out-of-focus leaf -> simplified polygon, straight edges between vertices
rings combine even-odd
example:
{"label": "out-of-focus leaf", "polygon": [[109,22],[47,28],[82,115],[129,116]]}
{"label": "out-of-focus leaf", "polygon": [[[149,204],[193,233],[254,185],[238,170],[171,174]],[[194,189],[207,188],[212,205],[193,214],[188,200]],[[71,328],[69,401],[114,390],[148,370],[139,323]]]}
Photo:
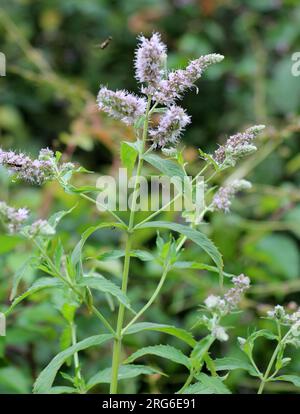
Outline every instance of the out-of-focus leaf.
{"label": "out-of-focus leaf", "polygon": [[0,388],[4,389],[6,392],[11,393],[26,394],[30,392],[30,380],[21,370],[14,367],[6,367],[4,368],[0,368]]}
{"label": "out-of-focus leaf", "polygon": [[300,376],[294,375],[282,375],[273,379],[275,380],[273,381],[284,381],[293,383],[295,386],[300,387]]}
{"label": "out-of-focus leaf", "polygon": [[260,261],[267,264],[271,270],[280,275],[280,276],[292,279],[299,277],[300,266],[300,259],[297,245],[296,244],[293,239],[288,236],[280,234],[272,234],[264,237],[251,247],[251,254]]}

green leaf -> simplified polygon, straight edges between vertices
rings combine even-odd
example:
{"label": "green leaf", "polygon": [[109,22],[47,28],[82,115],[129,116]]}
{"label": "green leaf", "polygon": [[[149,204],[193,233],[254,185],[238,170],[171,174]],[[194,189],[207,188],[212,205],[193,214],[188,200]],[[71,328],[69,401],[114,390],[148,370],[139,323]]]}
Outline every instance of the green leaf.
{"label": "green leaf", "polygon": [[239,357],[241,358],[235,357],[223,357],[225,358],[221,358],[214,360],[214,363],[216,371],[230,371],[238,369],[242,369],[247,371],[252,375],[257,376],[257,373],[249,362],[244,359],[245,358]]}
{"label": "green leaf", "polygon": [[78,393],[78,391],[76,388],[67,386],[55,386],[57,387],[53,387],[46,393],[49,394],[71,394]]}
{"label": "green leaf", "polygon": [[155,260],[155,258],[150,252],[142,250],[134,250],[131,252],[131,256],[137,258],[142,261],[151,261]]}
{"label": "green leaf", "polygon": [[176,177],[183,179],[187,177],[184,171],[181,167],[181,166],[176,163],[173,161],[166,159],[162,158],[155,154],[151,153],[146,155],[145,154],[144,159],[153,166],[164,174],[171,178]]}
{"label": "green leaf", "polygon": [[281,376],[274,378],[273,382],[274,381],[278,381],[277,380],[281,381],[285,381],[293,383],[296,387],[300,387],[300,376],[294,375],[281,375]]}
{"label": "green leaf", "polygon": [[175,223],[160,221],[155,221],[153,222],[148,222],[141,225],[137,227],[137,229],[152,228],[166,228],[177,232],[182,234],[202,248],[212,259],[216,265],[219,271],[221,277],[223,273],[223,262],[221,254],[211,240],[205,235],[198,230],[193,229],[184,225]]}
{"label": "green leaf", "polygon": [[136,323],[131,326],[126,330],[125,335],[135,334],[135,333],[147,330],[151,331],[155,331],[165,333],[174,336],[183,341],[192,347],[195,347],[196,342],[191,333],[183,329],[174,327],[175,326],[144,322]]}
{"label": "green leaf", "polygon": [[128,142],[123,141],[121,144],[121,149],[120,153],[122,164],[129,172],[130,175],[134,167],[138,154],[138,152],[135,147],[131,146]]}
{"label": "green leaf", "polygon": [[84,276],[79,282],[79,286],[86,286],[92,289],[94,289],[102,292],[111,294],[113,296],[126,307],[131,310],[132,310],[130,305],[129,300],[125,294],[121,290],[118,286],[106,278],[99,274],[94,273],[92,274],[96,276]]}
{"label": "green leaf", "polygon": [[18,287],[20,282],[25,275],[25,274],[29,272],[33,269],[34,265],[38,267],[39,261],[40,259],[35,256],[33,256],[28,258],[16,272],[13,279],[13,284],[10,296],[10,300],[12,301],[15,297],[17,293]]}
{"label": "green leaf", "polygon": [[199,148],[198,150],[201,157],[209,163],[214,166],[215,171],[219,171],[220,169],[220,167],[219,166],[211,155],[206,153]]}
{"label": "green leaf", "polygon": [[66,360],[71,357],[75,353],[84,350],[93,346],[98,346],[109,340],[113,338],[113,336],[109,334],[103,334],[90,337],[83,340],[56,355],[54,358],[40,374],[37,379],[34,385],[33,392],[36,393],[46,393],[50,392],[52,385],[59,370]]}
{"label": "green leaf", "polygon": [[48,224],[49,223],[51,227],[55,229],[59,223],[65,216],[69,214],[76,208],[78,204],[77,204],[71,208],[72,209],[57,212],[51,216],[48,220]]}
{"label": "green leaf", "polygon": [[64,255],[64,249],[62,243],[60,239],[58,239],[57,244],[55,248],[54,255],[54,260],[55,266],[58,270],[59,269],[61,268],[63,253]]}
{"label": "green leaf", "polygon": [[256,332],[252,333],[248,339],[254,341],[258,338],[261,337],[265,337],[266,339],[273,340],[278,340],[278,336],[273,333],[274,332],[269,331],[266,329],[261,329],[263,330],[254,331]]}
{"label": "green leaf", "polygon": [[141,357],[147,355],[155,355],[160,357],[165,358],[174,362],[186,366],[189,370],[191,366],[189,358],[182,353],[181,351],[174,347],[167,345],[155,345],[157,346],[152,346],[141,348],[126,359],[125,364],[128,364]]}
{"label": "green leaf", "polygon": [[[159,374],[163,375],[159,370],[143,365],[123,365],[119,367],[118,380],[121,380],[134,378],[140,375],[146,375]],[[95,385],[105,383],[110,383],[112,375],[112,368],[106,368],[93,376],[87,383],[87,390],[92,389]]]}
{"label": "green leaf", "polygon": [[67,325],[63,330],[61,333],[59,340],[60,344],[60,350],[62,351],[70,347],[72,343],[72,331],[70,325]]}
{"label": "green leaf", "polygon": [[249,247],[250,253],[255,259],[266,264],[271,271],[280,276],[285,278],[292,279],[298,278],[300,269],[300,258],[297,244],[295,240],[287,235],[283,234],[270,234],[265,236],[255,244]]}
{"label": "green leaf", "polygon": [[214,338],[210,335],[207,336],[200,340],[194,348],[191,354],[191,359],[193,367],[197,369],[200,369],[203,363],[203,360],[205,355],[214,341]]}
{"label": "green leaf", "polygon": [[26,291],[15,299],[8,310],[7,309],[6,314],[10,313],[14,308],[16,305],[29,296],[35,293],[40,290],[47,288],[55,288],[63,286],[63,285],[58,279],[45,277],[46,278],[41,278],[34,282],[32,286]]}
{"label": "green leaf", "polygon": [[[175,262],[172,266],[173,269],[189,269],[202,270],[206,270],[215,273],[219,273],[219,269],[217,267],[209,265],[202,263],[187,261],[177,261],[179,262]],[[236,275],[225,272],[223,272],[223,276],[231,278],[235,276]]]}
{"label": "green leaf", "polygon": [[192,385],[187,388],[184,392],[184,394],[231,394],[231,392],[223,383],[220,378],[216,377],[211,377],[203,373],[199,373],[201,374],[196,375],[196,377],[199,382]]}
{"label": "green leaf", "polygon": [[81,261],[82,250],[87,240],[92,234],[101,229],[111,227],[113,228],[116,227],[123,229],[125,229],[125,226],[120,223],[111,222],[109,223],[101,223],[100,225],[91,227],[86,230],[82,235],[81,239],[75,247],[72,253],[71,258],[72,263],[74,267]]}
{"label": "green leaf", "polygon": [[[90,259],[95,259],[103,261],[115,260],[121,258],[125,256],[125,254],[124,250],[112,250],[102,253],[94,258],[87,258]],[[130,257],[135,257],[141,260],[142,261],[150,261],[155,260],[155,258],[150,252],[141,250],[132,250],[130,254],[132,256]]]}
{"label": "green leaf", "polygon": [[30,383],[29,379],[21,370],[14,367],[6,367],[0,369],[0,384],[3,392],[4,390],[10,392],[21,394],[28,394],[30,391]]}
{"label": "green leaf", "polygon": [[95,186],[83,186],[77,187],[69,185],[68,188],[69,192],[72,193],[79,194],[84,193],[97,192],[101,191],[100,189]]}
{"label": "green leaf", "polygon": [[15,249],[16,246],[20,243],[22,239],[20,237],[8,235],[0,235],[0,254],[4,254],[11,251]]}

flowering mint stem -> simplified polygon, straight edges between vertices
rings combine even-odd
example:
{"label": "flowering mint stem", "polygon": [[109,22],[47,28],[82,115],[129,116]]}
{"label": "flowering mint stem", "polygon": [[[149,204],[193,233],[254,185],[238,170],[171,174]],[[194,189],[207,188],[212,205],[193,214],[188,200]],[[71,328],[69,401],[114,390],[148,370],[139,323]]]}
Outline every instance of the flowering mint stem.
{"label": "flowering mint stem", "polygon": [[279,341],[274,351],[267,368],[265,373],[261,381],[260,387],[259,388],[257,394],[262,394],[266,383],[267,383],[270,377],[269,376],[270,372],[275,361],[282,344],[284,344],[284,343],[290,334],[292,329],[293,328],[289,329],[285,336]]}
{"label": "flowering mint stem", "polygon": [[[142,144],[142,148],[139,156],[135,182],[130,212],[130,214],[125,252],[124,264],[122,280],[122,291],[125,295],[127,292],[129,271],[130,265],[130,259],[132,242],[132,238],[134,227],[134,221],[137,198],[137,190],[139,182],[139,178],[141,175],[143,164],[143,154],[148,133],[149,115],[151,103],[151,98],[149,95],[148,100],[143,128]],[[110,389],[110,394],[116,394],[118,390],[118,375],[120,363],[120,358],[122,343],[122,333],[125,311],[125,306],[120,302],[118,315],[116,333],[114,343],[112,363],[112,375]]]}

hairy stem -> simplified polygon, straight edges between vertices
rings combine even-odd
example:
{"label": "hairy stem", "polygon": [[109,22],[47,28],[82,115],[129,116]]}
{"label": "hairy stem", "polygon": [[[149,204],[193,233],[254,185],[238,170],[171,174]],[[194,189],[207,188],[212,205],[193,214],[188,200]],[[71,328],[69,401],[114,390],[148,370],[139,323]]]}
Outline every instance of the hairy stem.
{"label": "hairy stem", "polygon": [[[137,169],[136,173],[134,189],[132,198],[131,207],[125,251],[124,265],[122,279],[122,291],[125,295],[127,292],[130,262],[133,230],[134,226],[134,222],[137,199],[137,191],[142,170],[143,164],[143,155],[148,132],[149,116],[151,101],[151,97],[148,97],[148,101],[143,129],[142,148],[139,156]],[[122,334],[125,312],[125,306],[120,303],[119,306],[116,333],[114,341],[112,364],[112,376],[110,388],[110,394],[116,394],[118,390],[118,375],[120,363],[120,359],[122,344]]]}
{"label": "hairy stem", "polygon": [[[75,352],[73,356],[75,372],[75,378],[76,378],[79,385],[80,390],[81,392],[81,388],[80,386],[82,379],[80,368],[79,357],[78,352]],[[74,322],[71,323],[71,329],[72,343],[73,347],[75,344],[76,346],[77,340],[76,326]]]}

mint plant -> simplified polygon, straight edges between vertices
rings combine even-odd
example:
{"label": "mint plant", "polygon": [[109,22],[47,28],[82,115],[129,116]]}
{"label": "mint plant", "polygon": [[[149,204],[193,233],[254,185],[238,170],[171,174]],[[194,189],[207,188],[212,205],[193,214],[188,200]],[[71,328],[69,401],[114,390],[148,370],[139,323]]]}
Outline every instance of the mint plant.
{"label": "mint plant", "polygon": [[[240,159],[256,151],[255,139],[265,126],[254,126],[232,136],[211,155],[199,150],[199,156],[204,165],[192,179],[188,180],[188,166],[179,142],[183,131],[191,122],[190,116],[177,103],[188,89],[198,88],[195,84],[209,66],[221,62],[224,57],[218,54],[206,55],[190,62],[185,69],[167,70],[167,48],[162,42],[159,34],[154,33],[150,39],[140,36],[135,58],[136,78],[141,85],[141,97],[123,90],[114,92],[102,85],[96,99],[100,110],[132,127],[136,136],[136,142],[122,142],[120,148],[122,164],[134,177],[134,188],[129,200],[129,221],[123,220],[119,212],[108,208],[94,196],[99,189],[95,186],[76,187],[72,178],[74,174],[89,173],[84,168],[62,161],[62,154],[43,149],[36,160],[22,153],[0,150],[0,164],[10,171],[13,180],[24,180],[34,185],[41,185],[49,181],[57,181],[68,194],[76,195],[106,210],[111,215],[112,221],[95,223],[85,231],[72,251],[67,251],[59,235],[59,222],[68,214],[72,214],[73,209],[56,213],[47,220],[30,220],[30,212],[25,208],[16,209],[5,202],[0,202],[0,217],[2,225],[9,234],[19,234],[32,245],[32,255],[14,277],[10,306],[5,315],[10,315],[19,303],[40,290],[52,289],[59,298],[59,309],[65,324],[65,346],[39,375],[33,387],[34,393],[87,393],[99,384],[110,384],[110,394],[119,392],[119,380],[161,372],[155,368],[134,362],[145,355],[159,356],[186,367],[187,376],[178,393],[231,393],[225,383],[227,377],[218,375],[219,371],[230,371],[237,368],[244,369],[261,381],[260,394],[268,381],[291,380],[289,376],[277,376],[278,371],[290,362],[283,356],[286,346],[297,342],[299,316],[287,316],[282,309],[277,307],[270,317],[276,320],[278,331],[277,335],[264,331],[255,332],[246,339],[238,339],[249,361],[229,358],[213,359],[210,348],[217,341],[226,342],[230,336],[225,317],[237,311],[241,298],[250,286],[250,279],[244,275],[232,275],[224,272],[221,254],[213,242],[200,230],[203,221],[217,210],[229,213],[231,201],[237,192],[250,188],[251,184],[246,179],[227,182],[218,188],[212,184],[212,179],[235,165]],[[165,282],[172,269],[199,269],[218,275],[220,294],[208,296],[200,308],[196,323],[188,330],[147,320],[147,311],[152,306],[163,289]],[[103,228],[117,229],[125,234],[125,248],[106,253],[106,257],[124,258],[121,286],[99,273],[89,262],[84,250],[88,238]],[[136,213],[139,208],[140,184],[145,164],[155,169],[163,176],[188,182],[188,192],[176,194],[165,204],[140,221]],[[132,257],[145,261],[153,261],[161,267],[161,277],[155,290],[140,309],[130,301],[130,278]],[[124,359],[122,353],[124,337],[151,330],[164,333],[175,337],[190,348],[189,355],[168,344],[142,347]],[[88,379],[84,375],[79,352],[93,346],[100,346],[112,344],[111,365]],[[260,334],[279,342],[266,371],[263,375],[256,365],[252,354],[254,342]],[[88,315],[94,315],[106,332],[78,340],[75,317],[83,306],[88,310]],[[155,229],[158,233],[155,253],[135,249],[135,236],[144,229]],[[114,325],[114,314],[110,319],[97,307],[94,292],[103,292],[118,303],[117,321]],[[183,261],[182,256],[187,239],[191,241],[206,253],[209,263]],[[166,210],[174,205],[179,198],[187,198],[192,208],[182,208],[178,222],[156,220]],[[37,269],[42,274],[24,293],[19,293],[19,284],[28,267]],[[203,177],[204,199],[199,211],[196,197],[198,177]],[[73,358],[73,375],[65,373],[61,367]],[[64,386],[53,385],[59,371],[68,385]],[[200,326],[208,331],[206,336],[198,338],[197,331]],[[224,277],[230,281],[230,288],[224,288]],[[169,233],[164,239],[159,232],[165,230]],[[280,333],[282,327],[288,329],[285,334]],[[106,260],[101,254],[97,259]],[[275,363],[274,373],[270,372]]]}

